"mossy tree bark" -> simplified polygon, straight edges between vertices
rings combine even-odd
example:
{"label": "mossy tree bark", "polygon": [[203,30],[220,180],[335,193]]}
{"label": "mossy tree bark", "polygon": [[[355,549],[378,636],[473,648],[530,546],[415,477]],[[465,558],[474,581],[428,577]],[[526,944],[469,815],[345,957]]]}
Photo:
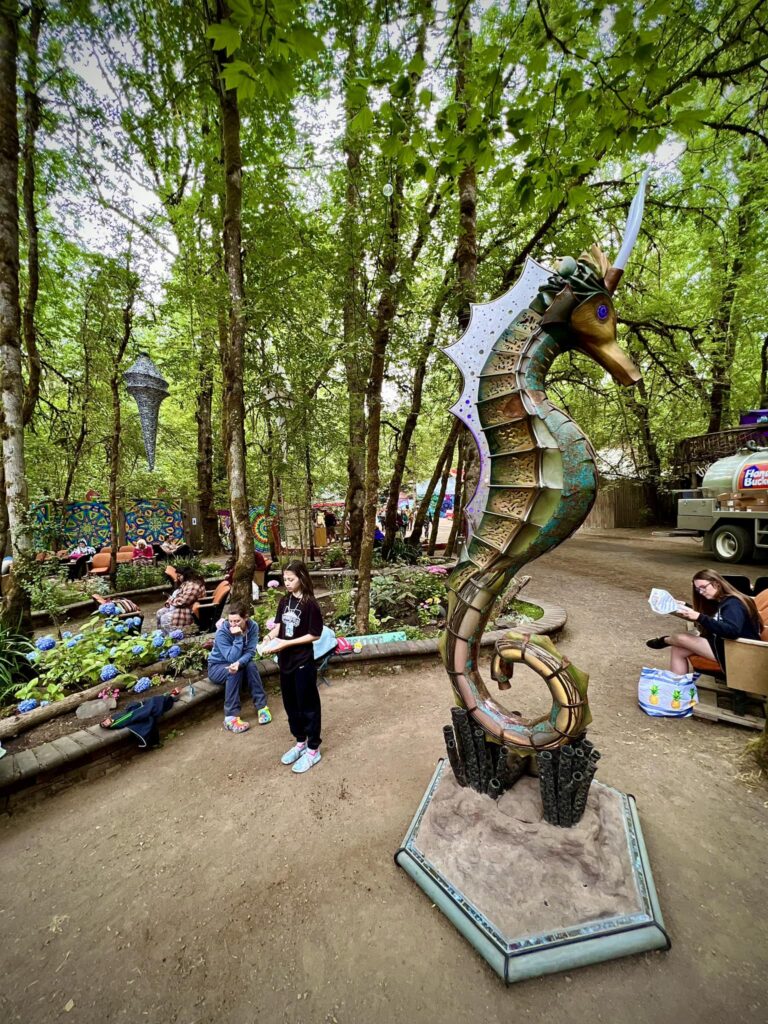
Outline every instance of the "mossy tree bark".
{"label": "mossy tree bark", "polygon": [[14,560],[2,612],[3,620],[13,627],[29,628],[29,598],[21,583],[19,570],[32,554],[32,538],[27,517],[28,500],[23,427],[23,389],[20,332],[21,323],[19,295],[19,218],[18,193],[19,147],[17,113],[18,7],[15,2],[5,2],[0,5],[0,166],[0,382],[2,396],[2,453],[4,465],[7,520]]}

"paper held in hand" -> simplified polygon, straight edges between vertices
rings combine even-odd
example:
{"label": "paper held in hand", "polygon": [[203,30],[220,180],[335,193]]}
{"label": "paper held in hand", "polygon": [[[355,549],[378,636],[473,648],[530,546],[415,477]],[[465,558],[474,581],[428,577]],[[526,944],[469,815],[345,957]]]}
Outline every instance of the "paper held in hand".
{"label": "paper held in hand", "polygon": [[263,657],[271,652],[277,641],[276,639],[266,639],[257,645],[256,650],[260,657]]}
{"label": "paper held in hand", "polygon": [[670,593],[663,589],[653,588],[648,600],[652,610],[660,615],[673,614],[685,607],[685,602],[676,600]]}

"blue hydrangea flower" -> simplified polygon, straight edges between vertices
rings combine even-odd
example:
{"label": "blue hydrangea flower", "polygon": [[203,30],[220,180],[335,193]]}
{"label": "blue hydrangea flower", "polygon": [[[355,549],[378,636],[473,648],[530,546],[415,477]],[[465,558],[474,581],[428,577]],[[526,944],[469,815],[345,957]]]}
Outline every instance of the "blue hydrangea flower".
{"label": "blue hydrangea flower", "polygon": [[164,642],[164,638],[162,634],[153,636],[152,643],[153,648],[159,648],[163,646]]}
{"label": "blue hydrangea flower", "polygon": [[38,700],[30,698],[21,701],[17,707],[18,713],[26,713],[34,709],[38,706]]}
{"label": "blue hydrangea flower", "polygon": [[98,644],[95,649],[96,653],[104,653],[107,649],[105,645],[101,644]]}
{"label": "blue hydrangea flower", "polygon": [[140,693],[145,691],[151,687],[151,681],[149,677],[141,677],[136,683],[133,688],[133,692]]}
{"label": "blue hydrangea flower", "polygon": [[52,635],[47,635],[40,638],[36,641],[35,645],[39,651],[47,651],[55,648],[56,642]]}
{"label": "blue hydrangea flower", "polygon": [[113,658],[115,657],[117,652],[117,648],[113,646],[110,650],[109,655],[112,659]]}
{"label": "blue hydrangea flower", "polygon": [[115,632],[119,634],[123,634],[127,631],[127,627],[125,625],[121,624],[117,624],[115,627]]}
{"label": "blue hydrangea flower", "polygon": [[141,633],[141,639],[148,639],[150,634],[147,632],[145,631]]}
{"label": "blue hydrangea flower", "polygon": [[167,652],[167,657],[171,658],[178,657],[182,652],[182,648],[178,645],[172,645]]}
{"label": "blue hydrangea flower", "polygon": [[106,664],[102,669],[100,675],[101,682],[107,682],[115,678],[119,674],[117,668],[111,664]]}
{"label": "blue hydrangea flower", "polygon": [[170,638],[175,641],[179,641],[184,639],[184,634],[183,630],[175,630],[170,633]]}
{"label": "blue hydrangea flower", "polygon": [[158,629],[157,629],[152,632],[152,636],[154,637],[163,636],[163,634],[162,630]]}
{"label": "blue hydrangea flower", "polygon": [[77,645],[78,641],[77,642],[77,638],[73,638],[69,640],[68,639],[65,646],[68,648],[71,648]]}
{"label": "blue hydrangea flower", "polygon": [[99,613],[106,616],[118,614],[118,610],[116,606],[113,602],[108,602],[103,604],[99,608]]}
{"label": "blue hydrangea flower", "polygon": [[36,649],[37,650],[30,651],[26,656],[26,660],[31,664],[36,664],[40,658],[40,651]]}
{"label": "blue hydrangea flower", "polygon": [[40,703],[40,707],[44,707],[49,706],[51,702],[47,700],[42,700]]}
{"label": "blue hydrangea flower", "polygon": [[73,636],[73,635],[71,631],[66,630],[62,632],[62,638],[67,639]]}
{"label": "blue hydrangea flower", "polygon": [[135,655],[140,655],[144,653],[144,649],[143,645],[137,644],[132,647],[131,653]]}

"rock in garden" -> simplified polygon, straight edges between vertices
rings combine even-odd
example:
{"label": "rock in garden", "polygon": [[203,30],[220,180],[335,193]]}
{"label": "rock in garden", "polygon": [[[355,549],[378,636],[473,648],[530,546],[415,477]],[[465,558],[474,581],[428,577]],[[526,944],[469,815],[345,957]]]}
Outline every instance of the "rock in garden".
{"label": "rock in garden", "polygon": [[76,710],[76,716],[80,719],[88,719],[96,717],[104,717],[117,706],[117,702],[115,698],[109,698],[84,701]]}

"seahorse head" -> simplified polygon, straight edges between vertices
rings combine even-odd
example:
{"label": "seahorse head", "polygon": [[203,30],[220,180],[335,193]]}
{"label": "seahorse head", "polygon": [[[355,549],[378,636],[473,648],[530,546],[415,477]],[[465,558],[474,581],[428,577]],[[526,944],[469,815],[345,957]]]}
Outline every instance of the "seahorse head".
{"label": "seahorse head", "polygon": [[582,351],[595,361],[623,385],[635,384],[642,377],[639,370],[617,342],[617,320],[612,298],[611,284],[618,279],[608,261],[597,245],[593,245],[590,251],[582,254],[578,261],[569,256],[561,260],[556,272],[541,289],[539,302],[546,307],[541,320],[542,327],[561,343],[561,349],[574,348]]}

